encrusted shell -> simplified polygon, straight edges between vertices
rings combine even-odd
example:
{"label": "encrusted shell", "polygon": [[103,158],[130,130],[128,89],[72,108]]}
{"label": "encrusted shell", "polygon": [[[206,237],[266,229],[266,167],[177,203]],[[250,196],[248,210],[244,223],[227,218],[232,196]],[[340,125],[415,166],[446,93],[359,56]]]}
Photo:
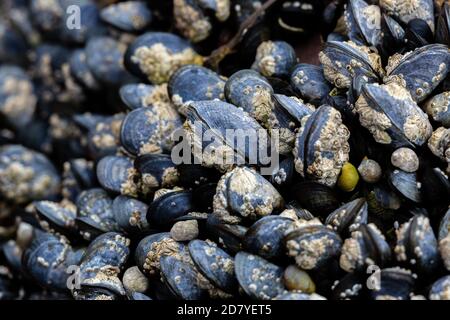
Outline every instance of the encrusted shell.
{"label": "encrusted shell", "polygon": [[326,42],[325,47],[319,54],[319,59],[324,69],[324,74],[326,79],[338,88],[349,88],[351,83],[351,79],[358,76],[364,76],[370,79],[377,80],[379,76],[383,74],[380,56],[373,52],[372,53],[368,47],[355,45],[352,41],[345,42],[329,41],[331,42]]}
{"label": "encrusted shell", "polygon": [[305,124],[301,127],[297,136],[294,150],[295,164],[296,171],[305,177],[319,182],[329,186],[335,186],[343,165],[349,160],[349,155],[350,147],[348,141],[350,133],[346,126],[342,122],[341,114],[335,109],[327,105],[323,105],[316,110],[307,120]]}
{"label": "encrusted shell", "polygon": [[405,146],[423,145],[431,135],[432,131],[432,127],[426,114],[420,109],[407,90],[402,86],[394,81],[389,83],[381,85],[377,84],[365,84],[362,88],[362,92],[355,105],[355,110],[359,115],[359,120],[362,126],[368,129],[378,143],[387,144],[391,144],[398,147]]}

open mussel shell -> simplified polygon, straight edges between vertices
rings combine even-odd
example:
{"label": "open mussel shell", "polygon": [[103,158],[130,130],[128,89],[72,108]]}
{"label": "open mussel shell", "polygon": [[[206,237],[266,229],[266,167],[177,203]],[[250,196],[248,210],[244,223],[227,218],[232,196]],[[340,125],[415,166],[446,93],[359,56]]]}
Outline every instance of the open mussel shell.
{"label": "open mussel shell", "polygon": [[350,133],[346,126],[342,122],[342,118],[340,112],[328,105],[322,105],[309,117],[304,126],[300,129],[295,142],[294,154],[296,171],[305,178],[319,182],[328,186],[334,186],[345,162],[349,160],[350,147],[348,141]]}
{"label": "open mussel shell", "polygon": [[93,240],[88,247],[79,265],[80,286],[72,291],[75,298],[82,299],[86,292],[95,291],[99,289],[107,290],[116,295],[125,296],[126,292],[118,276],[125,264],[130,253],[129,245],[130,241],[126,238],[119,234],[114,232],[110,232],[102,235]]}
{"label": "open mussel shell", "polygon": [[76,226],[75,227],[76,212],[74,206],[65,206],[55,202],[49,201],[38,201],[34,203],[34,207],[39,219],[41,220],[41,226],[46,226],[50,230],[54,230],[63,234],[67,232],[71,233],[75,230]]}
{"label": "open mussel shell", "polygon": [[375,300],[409,300],[410,296],[413,292],[415,283],[414,277],[410,271],[396,267],[394,268],[388,268],[377,271],[370,277],[374,277],[372,282],[374,290],[369,290],[370,297]]}
{"label": "open mussel shell", "polygon": [[[324,266],[339,255],[342,245],[342,241],[339,235],[334,231],[332,229],[315,222],[306,222],[301,224],[296,228],[294,230],[287,233],[284,239],[288,256],[295,258],[296,263],[302,270],[314,270]],[[320,250],[316,249],[320,247]]]}
{"label": "open mussel shell", "polygon": [[440,44],[431,44],[419,48],[403,55],[398,54],[391,57],[386,68],[386,77],[385,82],[396,76],[401,78],[411,95],[412,99],[418,103],[422,101],[438,86],[440,82],[444,80],[450,70],[449,66],[450,60],[450,52],[447,46]]}
{"label": "open mussel shell", "polygon": [[285,233],[293,221],[288,218],[276,216],[268,216],[262,218],[253,224],[248,230],[243,241],[243,247],[245,251],[255,254],[269,260],[275,261],[283,257],[285,250],[283,240]]}
{"label": "open mussel shell", "polygon": [[236,254],[235,259],[235,273],[240,286],[249,297],[253,299],[267,300],[272,299],[281,294],[285,289],[282,282],[283,272],[282,268],[258,256],[241,251]]}
{"label": "open mussel shell", "polygon": [[[403,0],[380,0],[379,5],[383,11],[390,15],[394,16],[406,24],[411,20],[417,18],[424,20],[429,26],[433,33],[435,29],[434,20],[434,0],[416,0],[410,4],[406,4]],[[415,9],[411,9],[411,5],[414,6]]]}
{"label": "open mussel shell", "polygon": [[302,63],[297,65],[292,71],[290,81],[291,85],[295,91],[299,95],[308,102],[314,104],[321,104],[332,89],[330,85],[326,80],[323,73],[323,68],[315,65]]}
{"label": "open mussel shell", "polygon": [[218,184],[216,194],[213,203],[213,208],[215,212],[220,212],[224,214],[232,214],[255,220],[262,217],[281,210],[284,204],[284,200],[278,191],[274,188],[272,184],[252,169],[245,167],[236,167],[236,168],[222,176]]}
{"label": "open mussel shell", "polygon": [[363,198],[359,198],[347,203],[330,213],[326,219],[325,224],[329,225],[340,234],[346,234],[353,231],[357,228],[362,224],[366,224],[368,219],[368,206],[366,200]]}
{"label": "open mussel shell", "polygon": [[359,46],[350,41],[346,42],[330,41],[325,43],[324,49],[319,53],[319,57],[324,69],[324,77],[338,88],[349,88],[353,77],[360,76],[365,76],[370,80],[377,81],[382,71],[380,56],[375,53],[370,51],[368,47],[363,46]]}
{"label": "open mussel shell", "polygon": [[126,196],[120,195],[115,198],[112,204],[112,211],[114,218],[114,220],[117,224],[118,228],[132,234],[142,232],[150,228],[146,219],[146,215],[148,210],[148,205],[136,199]]}
{"label": "open mussel shell", "polygon": [[100,13],[100,16],[103,21],[114,27],[127,32],[135,32],[140,31],[144,29],[151,23],[152,19],[152,14],[145,2],[141,1],[127,1],[119,3],[110,5],[102,9]]}
{"label": "open mussel shell", "polygon": [[264,76],[269,77],[286,78],[289,76],[292,69],[298,60],[295,50],[290,44],[284,41],[265,41],[259,45],[256,53],[256,57],[252,67],[254,69]]}
{"label": "open mussel shell", "polygon": [[[249,163],[253,165],[260,165],[267,164],[267,160],[270,160],[271,151],[269,137],[267,131],[262,127],[247,113],[241,109],[227,103],[219,101],[202,101],[200,102],[191,102],[188,106],[187,119],[184,125],[184,132],[188,142],[192,149],[193,156],[206,167],[214,167],[222,172],[232,168],[237,164],[242,164]],[[250,138],[245,140],[245,144],[240,140],[244,134]],[[241,134],[227,134],[232,130]]]}
{"label": "open mussel shell", "polygon": [[391,258],[391,251],[389,246],[380,230],[373,224],[369,224],[365,225],[360,225],[356,230],[351,233],[351,237],[345,240],[342,249],[340,260],[340,265],[342,269],[348,272],[352,272],[356,270],[364,270],[365,267],[372,265],[376,265],[382,268],[388,264]]}
{"label": "open mussel shell", "polygon": [[189,243],[188,247],[190,255],[195,265],[203,276],[209,280],[213,285],[227,293],[232,293],[236,292],[238,285],[234,272],[234,259],[227,253],[223,250],[217,247],[217,245],[211,242],[199,240],[194,240]]}
{"label": "open mussel shell", "polygon": [[432,127],[426,114],[421,110],[408,92],[403,86],[396,82],[392,82],[383,85],[373,84],[367,84],[362,87],[361,95],[355,105],[355,110],[359,115],[359,120],[362,126],[369,130],[377,142],[383,144],[390,144],[395,147],[421,145],[425,143],[431,135],[432,131]]}
{"label": "open mussel shell", "polygon": [[179,260],[171,256],[162,256],[160,260],[161,266],[161,276],[171,292],[178,298],[184,300],[199,300],[208,296],[208,291],[199,285],[199,273],[193,266],[185,262]]}
{"label": "open mussel shell", "polygon": [[206,231],[208,235],[208,238],[219,244],[223,248],[228,252],[235,253],[242,250],[242,243],[248,228],[238,224],[239,220],[233,219],[229,220],[228,217],[224,217],[216,213],[208,215],[206,223]]}
{"label": "open mussel shell", "polygon": [[126,68],[132,73],[155,84],[160,84],[168,81],[174,72],[183,65],[192,64],[203,64],[203,58],[196,53],[188,41],[174,34],[161,32],[147,32],[136,38],[132,44],[128,48],[125,54],[124,60]]}
{"label": "open mussel shell", "polygon": [[410,173],[400,170],[395,169],[389,173],[389,182],[393,189],[405,198],[413,202],[418,203],[422,202],[422,195],[421,190],[419,187],[419,183],[417,179],[417,173]]}
{"label": "open mussel shell", "polygon": [[350,40],[362,45],[368,44],[367,45],[375,47],[380,43],[381,37],[381,28],[380,24],[381,18],[381,11],[378,5],[369,4],[363,0],[350,0],[345,11],[345,21],[347,29],[347,33]]}
{"label": "open mussel shell", "polygon": [[448,293],[450,289],[450,276],[448,275],[439,279],[435,282],[433,284],[429,292],[429,299],[432,300],[448,300]]}
{"label": "open mussel shell", "polygon": [[96,168],[97,178],[101,186],[106,190],[114,193],[118,193],[131,196],[136,196],[139,190],[135,180],[137,173],[133,166],[133,163],[130,158],[123,156],[106,156],[99,161]]}
{"label": "open mussel shell", "polygon": [[55,196],[60,187],[60,178],[56,169],[46,156],[42,154],[26,148],[20,145],[5,145],[0,148],[0,194],[6,199],[18,203],[24,203],[33,200],[40,200],[49,199]]}
{"label": "open mussel shell", "polygon": [[337,195],[333,189],[322,184],[316,182],[308,181],[300,182],[293,186],[292,196],[298,203],[301,207],[309,211],[314,215],[325,217],[339,207],[340,203]]}
{"label": "open mussel shell", "polygon": [[105,84],[114,86],[123,84],[132,78],[124,67],[123,62],[123,56],[126,49],[125,45],[110,37],[103,36],[101,37],[94,37],[88,41],[85,51],[87,64],[90,70],[94,75],[96,79]]}
{"label": "open mussel shell", "polygon": [[221,100],[225,99],[224,93],[225,79],[223,78],[213,71],[204,67],[196,65],[188,65],[180,68],[172,75],[168,84],[168,90],[170,98],[180,113],[185,114],[186,112],[184,104],[191,101],[198,101],[213,100],[217,99]]}
{"label": "open mussel shell", "polygon": [[150,204],[147,214],[147,221],[153,226],[163,228],[170,228],[176,219],[186,215],[191,212],[195,211],[195,209],[192,198],[192,191],[176,191],[165,194],[159,197]]}
{"label": "open mussel shell", "polygon": [[397,243],[394,250],[398,261],[401,262],[406,263],[410,268],[419,273],[429,275],[433,273],[439,267],[441,262],[437,240],[431,227],[428,217],[421,215],[416,215],[401,226],[397,233]]}
{"label": "open mussel shell", "polygon": [[154,154],[147,154],[137,157],[134,162],[134,165],[141,177],[143,189],[154,190],[161,188],[169,188],[174,186],[178,183],[179,174],[175,165],[172,161],[170,155]]}

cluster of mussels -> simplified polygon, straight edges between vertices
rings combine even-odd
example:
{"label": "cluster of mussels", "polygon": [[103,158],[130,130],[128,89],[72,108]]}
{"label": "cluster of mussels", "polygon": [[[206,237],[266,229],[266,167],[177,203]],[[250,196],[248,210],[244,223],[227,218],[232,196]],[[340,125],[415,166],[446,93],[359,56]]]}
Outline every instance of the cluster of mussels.
{"label": "cluster of mussels", "polygon": [[[450,90],[450,3],[439,0],[295,0],[175,0],[171,1],[61,0],[3,0],[0,4],[0,299],[156,300],[165,299],[226,299],[230,298],[290,300],[357,299],[450,299]],[[241,144],[226,134],[230,129],[269,133]],[[275,152],[279,163],[269,171],[263,160],[251,158],[257,148],[257,155]],[[313,51],[314,38],[322,39],[309,64],[298,58],[305,51]],[[184,162],[175,162],[173,152],[182,144]],[[212,131],[214,140],[203,141],[201,133]],[[232,162],[219,161],[231,155]],[[274,152],[272,139],[278,137]]]}

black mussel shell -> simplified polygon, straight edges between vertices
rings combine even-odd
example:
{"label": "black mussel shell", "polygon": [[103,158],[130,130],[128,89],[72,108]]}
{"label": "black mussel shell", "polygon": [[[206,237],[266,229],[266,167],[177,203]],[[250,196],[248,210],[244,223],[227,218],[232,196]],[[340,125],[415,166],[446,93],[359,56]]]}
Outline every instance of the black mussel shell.
{"label": "black mussel shell", "polygon": [[216,170],[211,168],[207,168],[199,164],[191,163],[193,164],[183,163],[177,166],[177,170],[179,174],[179,185],[186,188],[195,188],[200,186],[204,184],[212,183],[216,183],[220,178],[220,173]]}
{"label": "black mussel shell", "polygon": [[393,189],[397,191],[401,195],[412,202],[419,203],[422,201],[422,195],[421,190],[419,186],[416,173],[410,173],[397,169],[390,172],[389,177],[389,182]]}
{"label": "black mussel shell", "polygon": [[128,108],[132,110],[149,106],[146,102],[146,97],[152,94],[156,90],[155,86],[142,83],[137,84],[133,83],[134,84],[127,84],[122,86],[119,90],[119,94],[122,100]]}
{"label": "black mussel shell", "polygon": [[193,266],[187,263],[170,256],[162,256],[160,260],[161,266],[161,275],[164,281],[168,286],[171,292],[180,299],[185,300],[199,300],[208,296],[207,290],[206,290],[199,285],[199,273]]}
{"label": "black mussel shell", "polygon": [[381,37],[381,28],[380,24],[381,18],[381,11],[379,6],[370,4],[363,0],[350,0],[345,11],[345,21],[347,28],[347,32],[349,39],[359,44],[364,45],[366,44],[375,47],[380,43]]}
{"label": "black mussel shell", "polygon": [[196,208],[201,212],[212,212],[213,210],[213,200],[216,193],[217,185],[216,183],[206,183],[194,189],[193,194],[193,201]]}
{"label": "black mussel shell", "polygon": [[334,211],[327,216],[325,223],[331,226],[340,234],[345,234],[348,232],[354,231],[357,228],[362,224],[366,224],[368,219],[368,206],[366,200],[363,198],[359,198],[345,204]]}
{"label": "black mussel shell", "polygon": [[331,296],[333,300],[361,300],[364,296],[366,284],[366,278],[358,273],[347,273],[343,278],[339,279],[337,283],[332,287],[332,292]]}
{"label": "black mussel shell", "polygon": [[432,300],[448,300],[448,292],[450,289],[450,275],[449,277],[448,275],[441,278],[434,283],[431,288],[429,294],[429,299]]}
{"label": "black mussel shell", "polygon": [[292,72],[291,77],[291,84],[297,94],[298,94],[307,101],[313,104],[321,104],[332,89],[330,85],[324,77],[323,72],[323,68],[315,65],[302,63],[297,65]]}
{"label": "black mussel shell", "polygon": [[432,134],[432,127],[427,116],[418,106],[406,89],[400,83],[394,82],[382,85],[368,83],[363,85],[360,97],[355,104],[355,110],[359,115],[359,120],[362,126],[369,130],[374,138],[378,143],[391,145],[395,148],[406,146],[412,147],[415,145],[420,146],[424,144]]}
{"label": "black mussel shell", "polygon": [[125,69],[123,65],[123,56],[126,49],[125,45],[118,42],[114,39],[109,37],[94,37],[88,41],[85,50],[87,64],[90,70],[94,75],[96,79],[105,84],[115,86],[123,84],[131,79],[131,77]]}
{"label": "black mussel shell", "polygon": [[432,168],[431,165],[425,165],[418,175],[420,177],[421,185],[421,195],[425,202],[433,205],[442,203],[447,205],[450,194],[450,182],[446,174],[439,168]]}
{"label": "black mussel shell", "polygon": [[[147,32],[136,38],[132,44],[128,48],[125,54],[124,60],[126,68],[135,75],[156,84],[161,84],[167,82],[175,71],[183,65],[192,64],[202,64],[203,58],[196,53],[188,41],[174,34],[161,32]],[[161,64],[161,59],[164,59],[165,63]]]}
{"label": "black mussel shell", "polygon": [[144,29],[151,23],[152,19],[152,14],[145,2],[141,1],[127,1],[116,4],[112,4],[102,9],[100,13],[100,16],[103,21],[121,30],[128,32],[136,32],[140,31]]}
{"label": "black mussel shell", "polygon": [[[400,20],[405,24],[414,19],[419,18],[425,21],[433,33],[435,31],[434,18],[434,0],[419,0],[412,3],[406,3],[402,0],[379,0],[379,5],[383,11],[390,15],[394,16]],[[411,4],[415,8],[411,10]]]}
{"label": "black mussel shell", "polygon": [[149,207],[147,214],[147,220],[149,224],[155,227],[166,228],[170,228],[176,219],[186,215],[191,212],[195,211],[193,200],[193,196],[191,191],[175,191],[163,195],[152,202]]}
{"label": "black mussel shell", "polygon": [[408,300],[413,292],[415,281],[411,272],[407,270],[396,267],[397,268],[389,268],[375,271],[371,276],[373,280],[371,283],[373,286],[369,293],[370,297],[375,300]]}
{"label": "black mussel shell", "polygon": [[171,110],[163,117],[164,107],[153,106],[155,107],[144,107],[132,110],[125,118],[122,124],[120,132],[120,140],[123,147],[130,153],[134,155],[139,155],[153,153],[160,153],[163,151],[169,151],[172,146],[173,142],[170,137],[171,133],[176,129],[181,126],[181,121],[175,110]]}
{"label": "black mussel shell", "polygon": [[294,151],[295,163],[295,168],[298,173],[305,178],[319,182],[328,186],[334,186],[345,162],[349,160],[350,147],[348,141],[350,134],[349,130],[342,122],[342,118],[339,111],[328,105],[322,105],[310,116],[297,135]]}
{"label": "black mussel shell", "polygon": [[380,230],[373,224],[364,224],[359,226],[356,230],[351,233],[351,238],[346,239],[343,245],[340,260],[340,264],[341,268],[348,272],[352,272],[356,270],[360,270],[364,271],[364,268],[371,265],[375,265],[382,268],[388,264],[391,258],[391,251],[389,246]]}
{"label": "black mussel shell", "polygon": [[[248,163],[252,165],[270,165],[272,152],[267,131],[260,126],[256,120],[252,118],[249,114],[233,105],[219,101],[203,101],[199,102],[192,102],[188,105],[187,120],[184,125],[184,132],[196,161],[207,167],[214,167],[223,172],[233,167],[237,164],[243,164]],[[235,135],[225,134],[231,130],[240,133]],[[250,137],[245,139],[245,144],[237,138],[242,139],[242,135]],[[213,154],[211,150],[215,151]]]}
{"label": "black mussel shell", "polygon": [[266,77],[275,77],[285,79],[287,79],[290,74],[292,69],[298,61],[296,53],[293,47],[288,43],[284,41],[265,41],[258,46],[255,61],[251,67]]}
{"label": "black mussel shell", "polygon": [[270,182],[276,187],[284,187],[289,186],[292,182],[295,176],[295,168],[294,161],[293,157],[286,157],[288,158],[282,160],[277,168],[276,167],[270,176]]}
{"label": "black mussel shell", "polygon": [[24,203],[33,200],[42,200],[54,197],[59,189],[60,183],[60,178],[56,169],[50,161],[42,154],[26,148],[20,145],[5,145],[0,148],[0,193],[4,198],[17,203]]}
{"label": "black mussel shell", "polygon": [[228,293],[235,293],[238,287],[234,272],[234,261],[232,257],[224,251],[216,246],[218,245],[211,242],[199,240],[192,240],[188,246],[190,255],[195,265],[202,274],[205,277],[216,287]]}
{"label": "black mussel shell", "polygon": [[428,217],[421,215],[415,215],[407,222],[403,224],[397,232],[397,243],[394,250],[398,261],[407,264],[410,268],[419,273],[429,275],[436,271],[441,262],[437,240],[431,227]]}
{"label": "black mussel shell", "polygon": [[83,295],[92,291],[95,292],[98,288],[109,291],[116,295],[125,296],[126,292],[118,276],[121,271],[124,267],[130,253],[129,244],[129,240],[118,233],[110,232],[102,235],[94,239],[90,244],[81,260],[79,267],[80,284],[79,288],[74,288],[73,294],[76,299],[83,299]]}
{"label": "black mussel shell", "polygon": [[246,167],[237,167],[223,176],[218,184],[216,194],[214,198],[213,207],[215,212],[219,212],[225,214],[233,214],[254,220],[269,215],[274,212],[280,211],[284,205],[284,201],[282,197],[273,185],[255,171]]}
{"label": "black mussel shell", "polygon": [[334,190],[322,184],[310,181],[303,181],[305,182],[300,182],[293,186],[292,195],[301,207],[309,211],[314,215],[325,217],[339,207],[340,202]]}
{"label": "black mussel shell", "polygon": [[49,230],[54,230],[63,234],[67,232],[71,233],[76,227],[76,213],[74,206],[65,206],[59,203],[54,202],[50,201],[37,201],[33,203],[39,219],[41,220],[41,226],[45,227]]}
{"label": "black mussel shell", "polygon": [[324,77],[338,88],[347,88],[350,86],[352,78],[360,75],[365,76],[370,80],[377,81],[382,70],[380,56],[373,52],[371,52],[369,48],[364,46],[359,46],[350,41],[344,42],[331,41],[325,43],[325,48],[319,53],[319,57],[324,69]]}
{"label": "black mussel shell", "polygon": [[448,45],[450,42],[450,7],[449,3],[445,1],[443,5],[440,10],[440,13],[437,19],[436,34],[436,42]]}
{"label": "black mussel shell", "polygon": [[35,93],[35,89],[31,80],[24,70],[19,67],[10,65],[2,65],[0,68],[0,114],[2,118],[5,118],[7,123],[14,128],[22,127],[28,124],[32,119],[35,112],[37,101],[37,97]]}
{"label": "black mussel shell", "polygon": [[96,168],[97,178],[101,186],[108,191],[115,193],[118,193],[131,196],[136,196],[139,190],[135,180],[136,176],[136,171],[130,158],[123,156],[106,156],[99,161]]}
{"label": "black mussel shell", "polygon": [[154,190],[161,188],[169,188],[174,186],[178,183],[179,174],[177,168],[169,155],[155,154],[146,154],[136,158],[134,162],[134,166],[141,176],[143,189]]}
{"label": "black mussel shell", "polygon": [[417,19],[410,20],[407,27],[405,37],[407,42],[406,46],[408,50],[413,50],[416,48],[424,46],[428,44],[432,43],[433,37],[433,33],[428,24],[424,20],[415,18]]}
{"label": "black mussel shell", "polygon": [[208,238],[219,244],[223,248],[228,252],[235,253],[242,250],[242,243],[248,228],[238,224],[239,221],[236,221],[236,219],[229,221],[225,218],[217,214],[213,213],[208,216],[206,224],[206,231],[208,235]]}
{"label": "black mussel shell", "polygon": [[75,80],[82,86],[90,90],[97,90],[100,88],[100,84],[93,74],[90,70],[86,60],[86,51],[83,49],[78,49],[74,51],[70,57],[69,64],[71,73]]}
{"label": "black mussel shell", "polygon": [[224,95],[225,79],[223,78],[213,71],[204,67],[196,65],[188,65],[180,68],[172,75],[168,84],[168,90],[170,98],[180,113],[185,114],[186,110],[185,109],[184,104],[191,101],[198,101],[213,100],[217,99],[221,100],[225,99]]}
{"label": "black mussel shell", "polygon": [[266,259],[276,261],[283,257],[285,250],[283,240],[285,233],[293,221],[291,219],[277,216],[268,216],[260,219],[251,226],[246,233],[243,243],[244,250],[250,253],[256,254]]}
{"label": "black mussel shell", "polygon": [[144,231],[150,228],[146,219],[146,215],[148,210],[148,205],[134,198],[128,196],[118,195],[114,200],[112,204],[112,212],[116,223],[119,229],[123,230],[128,233],[139,233]]}
{"label": "black mussel shell", "polygon": [[436,122],[440,125],[449,128],[450,126],[450,112],[449,108],[450,104],[450,91],[446,91],[434,96],[427,101],[426,102],[423,107],[427,114]]}
{"label": "black mussel shell", "polygon": [[450,53],[447,46],[440,44],[431,44],[419,48],[403,55],[394,55],[389,59],[386,71],[387,80],[396,76],[401,78],[410,93],[413,100],[417,102],[423,101],[446,77],[449,71]]}
{"label": "black mussel shell", "polygon": [[[287,234],[284,239],[288,255],[295,258],[297,265],[304,270],[308,270],[317,269],[325,265],[339,255],[342,245],[342,241],[338,234],[330,228],[324,226],[316,223],[305,223],[305,224]],[[323,249],[318,250],[319,247]]]}
{"label": "black mussel shell", "polygon": [[281,294],[285,289],[282,283],[283,272],[282,268],[258,256],[241,251],[236,254],[235,259],[235,273],[241,287],[248,296],[253,299],[267,300],[272,299]]}

